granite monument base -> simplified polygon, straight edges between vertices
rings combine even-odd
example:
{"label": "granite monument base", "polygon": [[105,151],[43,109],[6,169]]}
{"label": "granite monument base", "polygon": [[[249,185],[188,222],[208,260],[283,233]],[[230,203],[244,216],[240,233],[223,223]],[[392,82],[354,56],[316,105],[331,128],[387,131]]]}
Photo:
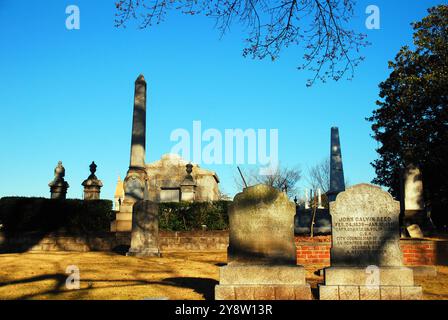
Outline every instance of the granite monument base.
{"label": "granite monument base", "polygon": [[116,220],[114,220],[111,224],[111,232],[131,232],[132,230],[132,213],[134,202],[130,202],[125,200],[121,205],[120,207],[120,211],[116,214]]}
{"label": "granite monument base", "polygon": [[126,254],[126,256],[145,257],[161,257],[161,253],[160,253],[159,249],[149,249],[139,250],[133,249],[131,248]]}
{"label": "granite monument base", "polygon": [[377,269],[370,269],[358,267],[331,267],[325,269],[325,285],[319,285],[319,300],[422,300],[422,288],[415,285],[414,280],[413,270],[405,267],[380,267]]}
{"label": "granite monument base", "polygon": [[304,268],[300,266],[247,265],[228,265],[220,268],[220,284],[215,287],[215,300],[311,300],[311,291],[310,286],[306,283],[305,278],[306,273]]}

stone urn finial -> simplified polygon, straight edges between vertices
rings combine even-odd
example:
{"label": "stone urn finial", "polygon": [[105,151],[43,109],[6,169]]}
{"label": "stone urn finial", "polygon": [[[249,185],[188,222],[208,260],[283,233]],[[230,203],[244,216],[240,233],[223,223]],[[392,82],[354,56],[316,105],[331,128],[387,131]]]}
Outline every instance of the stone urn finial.
{"label": "stone urn finial", "polygon": [[84,187],[84,200],[96,200],[100,199],[100,190],[103,185],[101,181],[97,178],[95,174],[96,172],[97,166],[93,160],[89,167],[90,169],[90,173],[91,173],[87,179],[82,182],[82,186]]}
{"label": "stone urn finial", "polygon": [[62,161],[58,161],[58,165],[55,167],[54,174],[54,176],[55,174],[54,181],[64,180],[63,179],[65,176],[65,169],[63,165],[62,166]]}
{"label": "stone urn finial", "polygon": [[186,166],[186,171],[188,176],[191,176],[193,165],[190,163],[189,162]]}
{"label": "stone urn finial", "polygon": [[64,180],[65,174],[65,169],[63,165],[62,166],[62,161],[58,161],[58,163],[54,170],[54,179],[48,184],[50,188],[51,196],[52,199],[65,199],[66,197],[67,190],[69,186],[69,184]]}
{"label": "stone urn finial", "polygon": [[97,166],[93,160],[89,167],[90,169],[91,174],[90,175],[88,178],[91,179],[97,179],[97,177],[95,175],[97,167]]}

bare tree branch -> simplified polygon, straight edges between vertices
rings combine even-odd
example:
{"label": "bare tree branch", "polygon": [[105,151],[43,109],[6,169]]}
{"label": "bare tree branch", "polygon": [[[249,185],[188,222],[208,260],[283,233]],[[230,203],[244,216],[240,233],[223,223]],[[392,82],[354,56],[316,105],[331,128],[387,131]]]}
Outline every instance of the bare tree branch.
{"label": "bare tree branch", "polygon": [[185,14],[194,15],[202,14],[216,19],[216,26],[222,36],[229,31],[232,24],[238,22],[247,29],[247,46],[243,50],[243,56],[249,56],[255,59],[262,59],[269,58],[274,61],[279,57],[282,50],[292,45],[302,46],[304,53],[298,69],[305,69],[314,73],[314,77],[308,80],[307,86],[311,86],[317,79],[325,83],[328,78],[337,81],[346,75],[348,80],[353,78],[356,66],[365,59],[359,54],[360,49],[368,45],[365,34],[357,33],[348,26],[354,15],[355,0],[199,0],[117,0],[116,5],[117,11],[115,25],[124,28],[130,19],[137,19],[141,28],[145,28],[162,22],[169,10],[179,10]]}

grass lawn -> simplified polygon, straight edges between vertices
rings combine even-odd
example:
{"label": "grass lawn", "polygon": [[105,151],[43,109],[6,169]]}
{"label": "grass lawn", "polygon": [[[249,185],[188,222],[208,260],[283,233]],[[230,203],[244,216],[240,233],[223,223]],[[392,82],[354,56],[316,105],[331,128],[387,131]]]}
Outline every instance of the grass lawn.
{"label": "grass lawn", "polygon": [[[186,253],[167,253],[161,258],[146,258],[128,257],[112,253],[97,252],[79,253],[57,252],[6,254],[0,255],[0,299],[143,299],[148,298],[193,299],[198,300],[214,298],[214,286],[219,282],[219,266],[226,264],[226,252]],[[448,266],[439,266],[437,277],[416,277],[417,284],[422,285],[424,292],[424,299],[448,299]],[[65,272],[69,265],[75,265],[80,269],[81,285],[80,290],[68,290],[65,284],[68,276]],[[323,278],[315,274],[317,268],[310,266],[307,270],[307,278],[315,292],[318,283],[322,282]]]}

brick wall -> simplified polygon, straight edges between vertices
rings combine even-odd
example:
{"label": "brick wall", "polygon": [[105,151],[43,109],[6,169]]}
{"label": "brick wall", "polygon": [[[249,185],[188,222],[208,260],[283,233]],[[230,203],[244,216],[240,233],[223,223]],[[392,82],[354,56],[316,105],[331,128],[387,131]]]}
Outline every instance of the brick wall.
{"label": "brick wall", "polygon": [[[127,249],[125,247],[130,245],[130,233],[104,233],[92,235],[71,236],[60,234],[41,235],[37,234],[28,234],[13,238],[8,238],[0,233],[0,251],[24,252],[27,251],[72,251],[77,252],[100,251],[122,251]],[[228,243],[228,232],[224,231],[204,231],[178,232],[160,231],[160,248],[162,252],[179,251],[223,251],[227,249]]]}
{"label": "brick wall", "polygon": [[[403,253],[403,261],[404,265],[412,266],[423,265],[448,265],[448,240],[414,240],[402,239],[400,242],[400,246]],[[316,237],[312,238],[308,237],[296,237],[297,257],[297,263],[303,265],[316,264],[314,265],[330,266],[331,236],[324,236],[322,237]]]}
{"label": "brick wall", "polygon": [[[92,251],[116,251],[118,247],[125,251],[130,242],[130,233],[111,233],[97,234],[93,236],[79,236],[49,235],[41,236],[34,234],[24,235],[18,238],[6,239],[0,232],[0,250],[11,248],[14,252],[35,251],[77,251],[81,252]],[[226,251],[228,244],[228,231],[210,231],[176,232],[160,231],[160,246],[162,252],[189,251]],[[448,265],[448,240],[405,240],[399,241],[403,254],[404,265]],[[301,236],[295,237],[297,252],[297,263],[301,265],[312,265],[330,266],[331,236],[317,236],[312,238]]]}
{"label": "brick wall", "polygon": [[331,240],[331,236],[317,236],[312,238],[303,236],[297,236],[295,239],[296,243],[297,253],[297,263],[301,265],[315,264],[316,265],[330,265],[330,256]]}

